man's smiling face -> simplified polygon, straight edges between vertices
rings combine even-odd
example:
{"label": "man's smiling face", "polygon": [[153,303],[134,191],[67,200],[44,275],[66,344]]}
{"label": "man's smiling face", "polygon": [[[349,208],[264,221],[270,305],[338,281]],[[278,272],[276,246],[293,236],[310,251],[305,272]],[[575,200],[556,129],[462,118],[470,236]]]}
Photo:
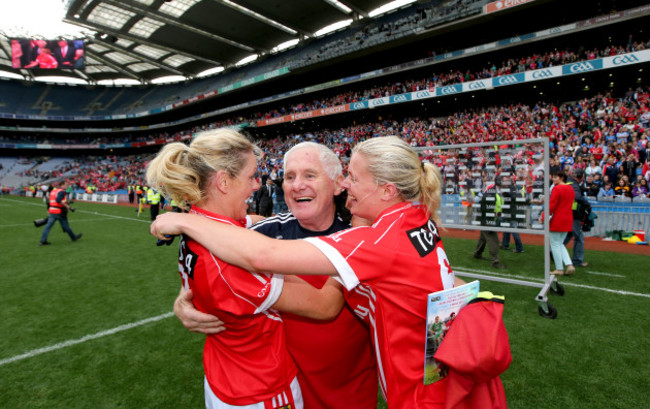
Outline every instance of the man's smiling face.
{"label": "man's smiling face", "polygon": [[307,147],[291,153],[285,164],[285,173],[283,185],[287,205],[303,227],[315,231],[321,231],[329,228],[334,218],[335,208],[333,197],[340,192],[340,184],[342,176],[335,181],[330,178],[323,166],[319,157],[319,152],[315,149]]}

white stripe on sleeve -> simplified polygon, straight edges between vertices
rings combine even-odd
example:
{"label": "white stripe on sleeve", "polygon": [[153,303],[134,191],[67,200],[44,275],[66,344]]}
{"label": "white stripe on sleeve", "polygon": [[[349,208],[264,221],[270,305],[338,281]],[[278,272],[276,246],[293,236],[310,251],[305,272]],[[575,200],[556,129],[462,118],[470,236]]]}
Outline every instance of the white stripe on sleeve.
{"label": "white stripe on sleeve", "polygon": [[322,240],[314,237],[302,239],[318,248],[328,259],[333,265],[337,271],[342,282],[346,289],[350,290],[359,285],[359,280],[354,271],[343,256],[333,247]]}
{"label": "white stripe on sleeve", "polygon": [[277,301],[282,292],[284,281],[284,275],[273,274],[275,275],[271,278],[269,294],[263,303],[256,309],[255,313],[259,313],[267,310],[273,306]]}

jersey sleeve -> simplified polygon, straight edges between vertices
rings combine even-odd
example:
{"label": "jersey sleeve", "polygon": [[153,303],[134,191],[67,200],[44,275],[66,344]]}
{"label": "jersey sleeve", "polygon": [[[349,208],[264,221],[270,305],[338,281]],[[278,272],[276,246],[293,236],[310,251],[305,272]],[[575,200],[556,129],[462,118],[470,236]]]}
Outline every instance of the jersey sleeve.
{"label": "jersey sleeve", "polygon": [[263,303],[256,308],[255,313],[260,313],[269,309],[277,302],[282,292],[284,281],[284,275],[272,275],[271,280],[271,288],[268,295],[265,299]]}
{"label": "jersey sleeve", "polygon": [[351,290],[359,284],[359,280],[354,271],[345,258],[333,246],[318,238],[305,238],[304,240],[310,243],[319,249],[329,260],[333,265],[337,271],[339,280],[347,290]]}
{"label": "jersey sleeve", "polygon": [[382,275],[393,263],[394,251],[390,248],[390,240],[385,240],[381,234],[373,229],[366,227],[360,227],[347,230],[324,237],[312,238],[306,238],[305,240],[315,246],[326,256],[336,269],[341,282],[347,290],[351,290],[358,285],[360,281],[369,282]]}

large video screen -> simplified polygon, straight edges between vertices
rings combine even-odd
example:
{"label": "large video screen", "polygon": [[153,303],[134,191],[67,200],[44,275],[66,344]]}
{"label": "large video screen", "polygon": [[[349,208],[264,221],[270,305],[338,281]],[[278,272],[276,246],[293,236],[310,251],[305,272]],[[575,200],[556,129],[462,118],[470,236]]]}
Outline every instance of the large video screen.
{"label": "large video screen", "polygon": [[55,40],[31,39],[11,39],[12,59],[12,67],[20,69],[84,69],[84,40],[67,40],[63,39]]}

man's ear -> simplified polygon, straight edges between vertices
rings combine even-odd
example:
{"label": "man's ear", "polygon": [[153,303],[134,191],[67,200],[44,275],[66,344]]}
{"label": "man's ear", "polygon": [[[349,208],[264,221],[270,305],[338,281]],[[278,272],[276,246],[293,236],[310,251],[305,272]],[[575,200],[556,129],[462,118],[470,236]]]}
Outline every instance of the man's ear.
{"label": "man's ear", "polygon": [[339,175],[335,178],[334,183],[335,187],[334,190],[334,195],[336,196],[342,193],[344,189],[341,186],[344,179],[343,175]]}

